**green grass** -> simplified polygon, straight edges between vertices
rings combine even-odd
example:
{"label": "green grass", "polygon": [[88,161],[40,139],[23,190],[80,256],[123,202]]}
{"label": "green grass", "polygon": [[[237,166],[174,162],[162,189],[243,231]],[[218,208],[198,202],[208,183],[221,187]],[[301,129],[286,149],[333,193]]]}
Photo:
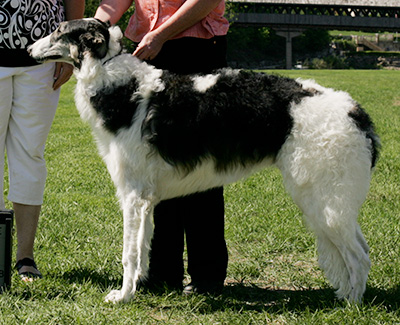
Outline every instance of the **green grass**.
{"label": "green grass", "polygon": [[[332,36],[350,36],[354,35],[365,36],[375,36],[377,33],[360,31],[354,31],[336,30],[332,30],[328,33]],[[379,33],[378,34],[382,35],[389,34],[394,34],[390,32],[382,32],[384,33]]]}
{"label": "green grass", "polygon": [[122,219],[114,189],[104,164],[99,157],[88,126],[82,123],[73,104],[73,82],[64,86],[58,112],[48,141],[46,154],[49,174],[45,195],[45,202],[36,241],[36,259],[45,279],[27,285],[20,282],[17,275],[13,274],[11,290],[0,295],[0,324],[253,324],[385,324],[400,323],[400,247],[399,241],[400,223],[400,94],[399,90],[400,76],[399,71],[272,71],[294,77],[311,78],[326,86],[348,91],[372,115],[383,144],[383,150],[372,181],[371,190],[360,214],[360,223],[371,249],[372,266],[363,305],[355,306],[335,300],[333,291],[318,267],[314,238],[303,225],[300,212],[285,193],[279,172],[273,169],[261,172],[247,180],[226,187],[226,237],[230,255],[226,290],[221,297],[183,297],[174,291],[157,295],[140,291],[129,304],[108,304],[103,301],[110,289],[120,287],[122,280],[122,266],[120,262],[122,249]]}

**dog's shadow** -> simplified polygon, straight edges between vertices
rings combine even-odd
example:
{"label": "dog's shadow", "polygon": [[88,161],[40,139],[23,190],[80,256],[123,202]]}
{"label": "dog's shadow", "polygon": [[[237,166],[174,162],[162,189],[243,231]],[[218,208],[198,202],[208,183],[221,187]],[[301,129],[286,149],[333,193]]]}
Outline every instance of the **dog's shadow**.
{"label": "dog's shadow", "polygon": [[[255,285],[247,285],[236,283],[227,285],[220,296],[205,296],[204,301],[209,307],[207,310],[211,311],[223,310],[229,308],[233,310],[266,311],[273,313],[280,313],[284,310],[297,312],[308,309],[311,312],[323,309],[326,310],[337,308],[338,302],[334,294],[334,290],[330,288],[314,289],[284,290],[259,287]],[[122,286],[122,279],[121,275],[110,274],[86,268],[78,268],[69,271],[63,274],[63,278],[70,283],[86,283],[89,281],[101,291],[106,292],[112,288],[117,288]],[[378,306],[384,306],[388,312],[396,311],[400,309],[400,284],[395,287],[387,290],[371,287],[368,286],[363,300],[364,305]],[[139,294],[146,294],[146,291],[139,290]],[[168,291],[161,291],[157,294],[164,294]],[[343,306],[347,303],[343,302]]]}
{"label": "dog's shadow", "polygon": [[[255,311],[262,312],[267,311],[270,313],[282,313],[283,310],[290,311],[301,311],[307,309],[312,312],[318,309],[327,308],[334,308],[335,302],[335,297],[333,289],[309,289],[289,290],[266,288],[259,287],[255,285],[250,285],[234,284],[225,287],[222,296],[220,297],[223,308],[228,308],[235,310]],[[217,299],[210,296],[208,299],[211,303],[212,300],[217,301]]]}
{"label": "dog's shadow", "polygon": [[[222,295],[224,308],[229,307],[239,310],[267,311],[273,313],[281,313],[283,310],[296,312],[307,310],[311,312],[319,310],[328,310],[337,308],[341,303],[344,307],[347,303],[342,301],[339,303],[332,288],[320,289],[279,290],[268,288],[261,288],[254,285],[252,286],[237,284],[226,286]],[[400,309],[400,284],[389,290],[384,290],[368,286],[363,299],[363,305],[368,306],[384,306],[387,312],[392,312]],[[216,299],[208,297],[209,301]]]}
{"label": "dog's shadow", "polygon": [[122,286],[122,278],[120,274],[115,274],[107,273],[105,270],[97,271],[89,268],[81,267],[63,273],[63,277],[65,281],[72,283],[76,283],[81,284],[89,282],[100,289],[100,290],[105,291],[111,287],[116,288]]}

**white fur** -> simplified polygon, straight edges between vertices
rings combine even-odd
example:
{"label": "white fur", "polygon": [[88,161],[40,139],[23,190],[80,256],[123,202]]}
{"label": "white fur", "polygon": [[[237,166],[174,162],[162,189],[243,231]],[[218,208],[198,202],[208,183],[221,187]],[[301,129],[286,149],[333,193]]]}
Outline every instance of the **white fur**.
{"label": "white fur", "polygon": [[[148,256],[153,229],[152,222],[154,206],[162,200],[184,195],[234,182],[274,163],[270,158],[253,165],[231,167],[228,171],[217,171],[213,159],[205,160],[189,173],[169,164],[142,139],[141,126],[146,117],[148,100],[151,92],[165,89],[160,77],[162,72],[129,55],[121,55],[108,62],[120,49],[118,41],[122,34],[118,28],[110,28],[111,35],[108,55],[100,62],[87,55],[80,70],[75,72],[77,83],[75,98],[77,107],[82,118],[91,124],[99,150],[115,183],[123,212],[124,224],[123,266],[124,270],[122,290],[113,290],[105,299],[112,302],[127,301],[133,297],[138,279],[147,276]],[[367,244],[357,222],[358,212],[367,194],[371,175],[371,159],[370,144],[363,133],[355,125],[347,115],[356,105],[347,93],[327,89],[311,81],[298,80],[305,89],[315,89],[319,94],[315,96],[306,97],[297,104],[292,103],[291,114],[294,123],[292,131],[280,151],[274,164],[281,170],[286,188],[302,211],[309,227],[316,233],[318,241],[319,262],[336,291],[338,297],[357,302],[361,300],[366,284],[370,263]],[[131,78],[133,74],[141,86],[135,96],[140,95],[142,99],[131,127],[120,130],[116,135],[104,130],[101,120],[91,105],[89,97],[105,86],[125,85]],[[217,82],[217,75],[194,77],[195,88],[202,93]],[[39,55],[48,47],[49,38],[45,38],[34,45],[31,51]]]}
{"label": "white fur", "polygon": [[219,75],[217,74],[209,74],[211,75],[201,76],[197,76],[193,78],[194,82],[194,87],[197,91],[201,92],[205,92],[211,87],[215,85],[218,79]]}

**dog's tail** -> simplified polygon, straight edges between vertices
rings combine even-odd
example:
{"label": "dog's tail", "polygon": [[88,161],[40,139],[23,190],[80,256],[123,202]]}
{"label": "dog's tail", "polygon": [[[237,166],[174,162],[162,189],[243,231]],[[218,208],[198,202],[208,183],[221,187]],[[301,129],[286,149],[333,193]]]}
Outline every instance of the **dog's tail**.
{"label": "dog's tail", "polygon": [[371,164],[372,168],[375,166],[379,157],[379,153],[381,145],[379,137],[376,133],[374,125],[370,117],[358,103],[353,110],[351,110],[348,114],[360,131],[361,130],[365,134],[370,143],[371,159]]}

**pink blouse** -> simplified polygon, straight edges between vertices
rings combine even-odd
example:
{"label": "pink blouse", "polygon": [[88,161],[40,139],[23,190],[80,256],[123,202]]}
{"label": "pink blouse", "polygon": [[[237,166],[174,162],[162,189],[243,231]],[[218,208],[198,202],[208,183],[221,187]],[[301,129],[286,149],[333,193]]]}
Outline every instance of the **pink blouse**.
{"label": "pink blouse", "polygon": [[[135,42],[140,42],[144,35],[160,26],[172,16],[186,0],[177,0],[173,1],[163,0],[135,0],[135,11],[130,20],[127,28],[125,32],[126,37],[127,37]],[[208,39],[217,36],[225,35],[229,29],[229,24],[226,18],[224,18],[225,5],[225,1],[222,0],[216,8],[212,11],[202,20],[183,32],[173,38],[192,37]]]}

